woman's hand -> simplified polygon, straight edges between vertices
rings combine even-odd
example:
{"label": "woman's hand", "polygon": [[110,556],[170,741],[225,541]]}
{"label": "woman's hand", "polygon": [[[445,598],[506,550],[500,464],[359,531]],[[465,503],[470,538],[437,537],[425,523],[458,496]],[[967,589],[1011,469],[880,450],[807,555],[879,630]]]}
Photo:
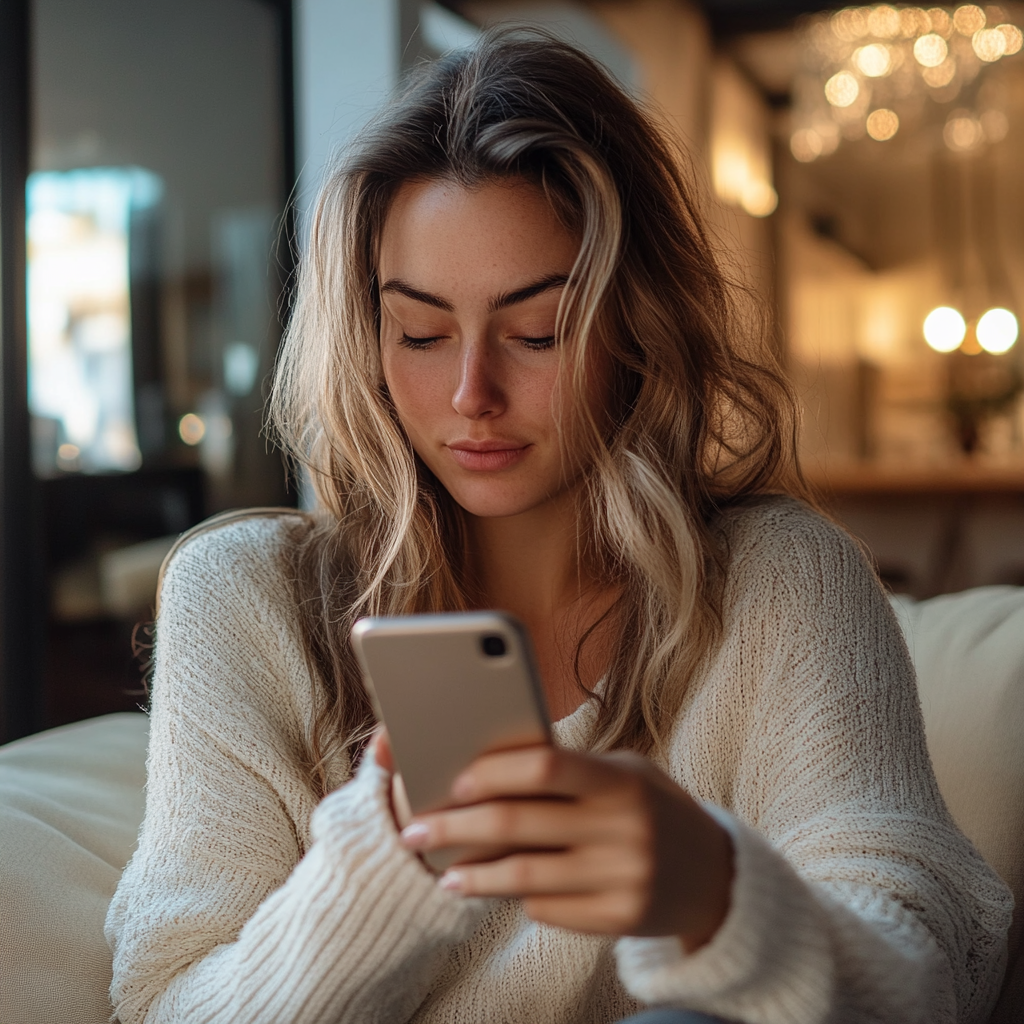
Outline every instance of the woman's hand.
{"label": "woman's hand", "polygon": [[407,796],[400,776],[395,773],[394,758],[386,728],[379,724],[367,747],[367,755],[371,754],[378,765],[390,774],[391,779],[390,794],[390,806],[392,817],[397,828],[401,829],[410,823],[413,817]]}
{"label": "woman's hand", "polygon": [[459,864],[444,874],[439,884],[467,895],[519,897],[532,919],[577,931],[618,935],[677,935],[689,952],[710,941],[727,914],[732,873],[732,847],[727,833],[685,792],[648,761],[635,754],[585,755],[544,746],[487,755],[478,759],[454,781],[452,809],[417,817],[402,833],[403,843],[412,850],[427,851],[451,846],[498,847],[512,851],[492,862]]}

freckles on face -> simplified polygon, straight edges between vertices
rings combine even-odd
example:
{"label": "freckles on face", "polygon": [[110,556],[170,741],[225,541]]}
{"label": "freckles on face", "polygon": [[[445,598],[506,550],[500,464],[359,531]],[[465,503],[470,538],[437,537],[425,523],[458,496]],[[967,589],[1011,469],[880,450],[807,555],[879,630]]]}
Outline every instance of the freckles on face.
{"label": "freckles on face", "polygon": [[381,237],[378,275],[381,291],[381,354],[385,379],[402,426],[419,456],[459,504],[475,515],[515,515],[550,499],[568,486],[557,411],[561,360],[554,332],[559,302],[579,249],[579,241],[561,225],[541,191],[523,180],[492,182],[470,190],[448,181],[407,182],[395,197]]}

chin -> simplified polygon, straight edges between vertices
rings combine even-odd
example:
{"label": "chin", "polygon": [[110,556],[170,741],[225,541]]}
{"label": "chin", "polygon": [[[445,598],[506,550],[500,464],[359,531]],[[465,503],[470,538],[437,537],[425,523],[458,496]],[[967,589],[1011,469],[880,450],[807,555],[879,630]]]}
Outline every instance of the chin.
{"label": "chin", "polygon": [[536,495],[510,494],[502,488],[480,487],[448,488],[449,493],[459,506],[470,515],[482,518],[499,518],[515,516],[529,511],[544,503],[546,496]]}

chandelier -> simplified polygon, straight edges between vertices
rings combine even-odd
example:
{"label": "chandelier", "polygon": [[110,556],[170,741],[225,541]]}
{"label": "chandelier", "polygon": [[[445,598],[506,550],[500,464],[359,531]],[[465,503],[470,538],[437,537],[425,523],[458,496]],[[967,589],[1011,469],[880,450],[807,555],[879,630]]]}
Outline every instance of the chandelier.
{"label": "chandelier", "polygon": [[843,139],[854,140],[867,136],[882,143],[938,117],[943,121],[942,136],[946,146],[955,151],[969,151],[1005,138],[1009,124],[997,89],[986,88],[986,68],[1021,51],[1024,35],[1003,7],[968,4],[952,8],[879,5],[849,8],[809,17],[800,28],[803,69],[794,83],[791,153],[800,162],[810,162],[834,152]]}

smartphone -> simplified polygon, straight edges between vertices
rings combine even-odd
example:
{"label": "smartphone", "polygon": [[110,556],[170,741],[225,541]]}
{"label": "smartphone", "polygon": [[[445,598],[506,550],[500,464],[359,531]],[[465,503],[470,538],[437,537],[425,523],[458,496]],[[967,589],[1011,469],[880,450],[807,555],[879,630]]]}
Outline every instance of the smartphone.
{"label": "smartphone", "polygon": [[[413,815],[450,806],[450,790],[456,776],[475,759],[485,753],[551,742],[550,723],[529,637],[525,627],[509,614],[493,611],[362,618],[352,628],[352,641],[375,712],[388,729],[396,766],[395,813],[402,827]],[[423,859],[438,872],[461,860],[484,858],[484,852],[452,848],[425,854]]]}

